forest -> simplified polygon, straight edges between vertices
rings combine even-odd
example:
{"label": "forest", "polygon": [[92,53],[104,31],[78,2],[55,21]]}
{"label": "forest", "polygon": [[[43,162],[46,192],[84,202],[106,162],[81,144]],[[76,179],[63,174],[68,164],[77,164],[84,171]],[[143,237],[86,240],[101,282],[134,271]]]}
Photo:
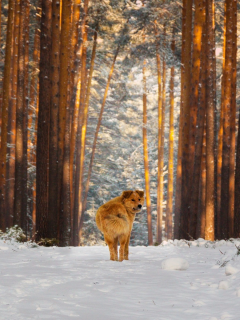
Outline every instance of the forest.
{"label": "forest", "polygon": [[27,239],[45,245],[71,246],[104,244],[103,237],[96,227],[95,216],[98,207],[108,200],[121,194],[123,190],[145,190],[145,204],[142,212],[136,216],[130,245],[160,245],[163,240],[180,239],[191,240],[201,238],[212,241],[240,237],[240,143],[239,124],[240,86],[238,80],[240,75],[239,48],[240,3],[236,0],[60,0],[1,0],[0,35],[0,231],[5,232],[14,226],[22,229]]}

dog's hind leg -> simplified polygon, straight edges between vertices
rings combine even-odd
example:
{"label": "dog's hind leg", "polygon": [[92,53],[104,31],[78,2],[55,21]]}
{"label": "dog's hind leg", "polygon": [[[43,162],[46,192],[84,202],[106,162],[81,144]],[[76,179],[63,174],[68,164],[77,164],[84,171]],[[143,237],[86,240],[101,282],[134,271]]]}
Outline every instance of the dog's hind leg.
{"label": "dog's hind leg", "polygon": [[113,239],[109,239],[109,238],[105,236],[104,239],[105,237],[105,242],[106,242],[109,248],[110,254],[110,260],[117,261],[118,259],[117,254],[116,256],[114,245],[114,241],[111,240]]}
{"label": "dog's hind leg", "polygon": [[123,261],[124,259],[125,246],[127,241],[127,236],[125,235],[121,235],[119,238],[120,245],[119,254],[119,261]]}

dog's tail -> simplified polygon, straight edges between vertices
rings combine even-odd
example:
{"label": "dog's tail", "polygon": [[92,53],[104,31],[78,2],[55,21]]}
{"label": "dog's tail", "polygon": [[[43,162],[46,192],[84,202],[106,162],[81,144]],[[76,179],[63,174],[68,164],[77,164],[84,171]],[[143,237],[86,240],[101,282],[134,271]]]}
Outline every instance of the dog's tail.
{"label": "dog's tail", "polygon": [[119,234],[127,233],[129,230],[129,224],[126,215],[122,214],[123,213],[119,213],[117,214],[108,214],[104,219],[106,229],[108,233],[112,233],[116,235],[121,235]]}

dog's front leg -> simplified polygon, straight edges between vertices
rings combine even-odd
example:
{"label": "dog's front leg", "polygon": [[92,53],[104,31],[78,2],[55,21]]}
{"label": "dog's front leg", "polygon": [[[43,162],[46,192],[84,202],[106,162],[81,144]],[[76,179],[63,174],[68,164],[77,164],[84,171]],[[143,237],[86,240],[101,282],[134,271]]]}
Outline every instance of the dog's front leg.
{"label": "dog's front leg", "polygon": [[128,255],[129,257],[129,247],[130,237],[130,233],[127,239],[127,242],[125,243],[124,254],[124,260],[128,260],[129,259]]}

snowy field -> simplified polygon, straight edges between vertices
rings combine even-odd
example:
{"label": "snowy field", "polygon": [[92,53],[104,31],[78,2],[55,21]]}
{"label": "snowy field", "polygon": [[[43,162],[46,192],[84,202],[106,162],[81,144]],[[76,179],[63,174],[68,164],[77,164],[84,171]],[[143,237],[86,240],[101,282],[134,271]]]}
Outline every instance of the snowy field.
{"label": "snowy field", "polygon": [[193,242],[176,241],[171,243],[164,242],[160,247],[130,247],[130,261],[118,262],[109,261],[108,247],[99,246],[87,247],[50,248],[40,247],[33,248],[28,244],[0,240],[0,319],[8,320],[35,319],[65,319],[98,320],[116,320],[120,319],[131,320],[198,320],[240,319],[240,256],[236,246],[240,246],[240,240],[210,243],[200,239]]}

